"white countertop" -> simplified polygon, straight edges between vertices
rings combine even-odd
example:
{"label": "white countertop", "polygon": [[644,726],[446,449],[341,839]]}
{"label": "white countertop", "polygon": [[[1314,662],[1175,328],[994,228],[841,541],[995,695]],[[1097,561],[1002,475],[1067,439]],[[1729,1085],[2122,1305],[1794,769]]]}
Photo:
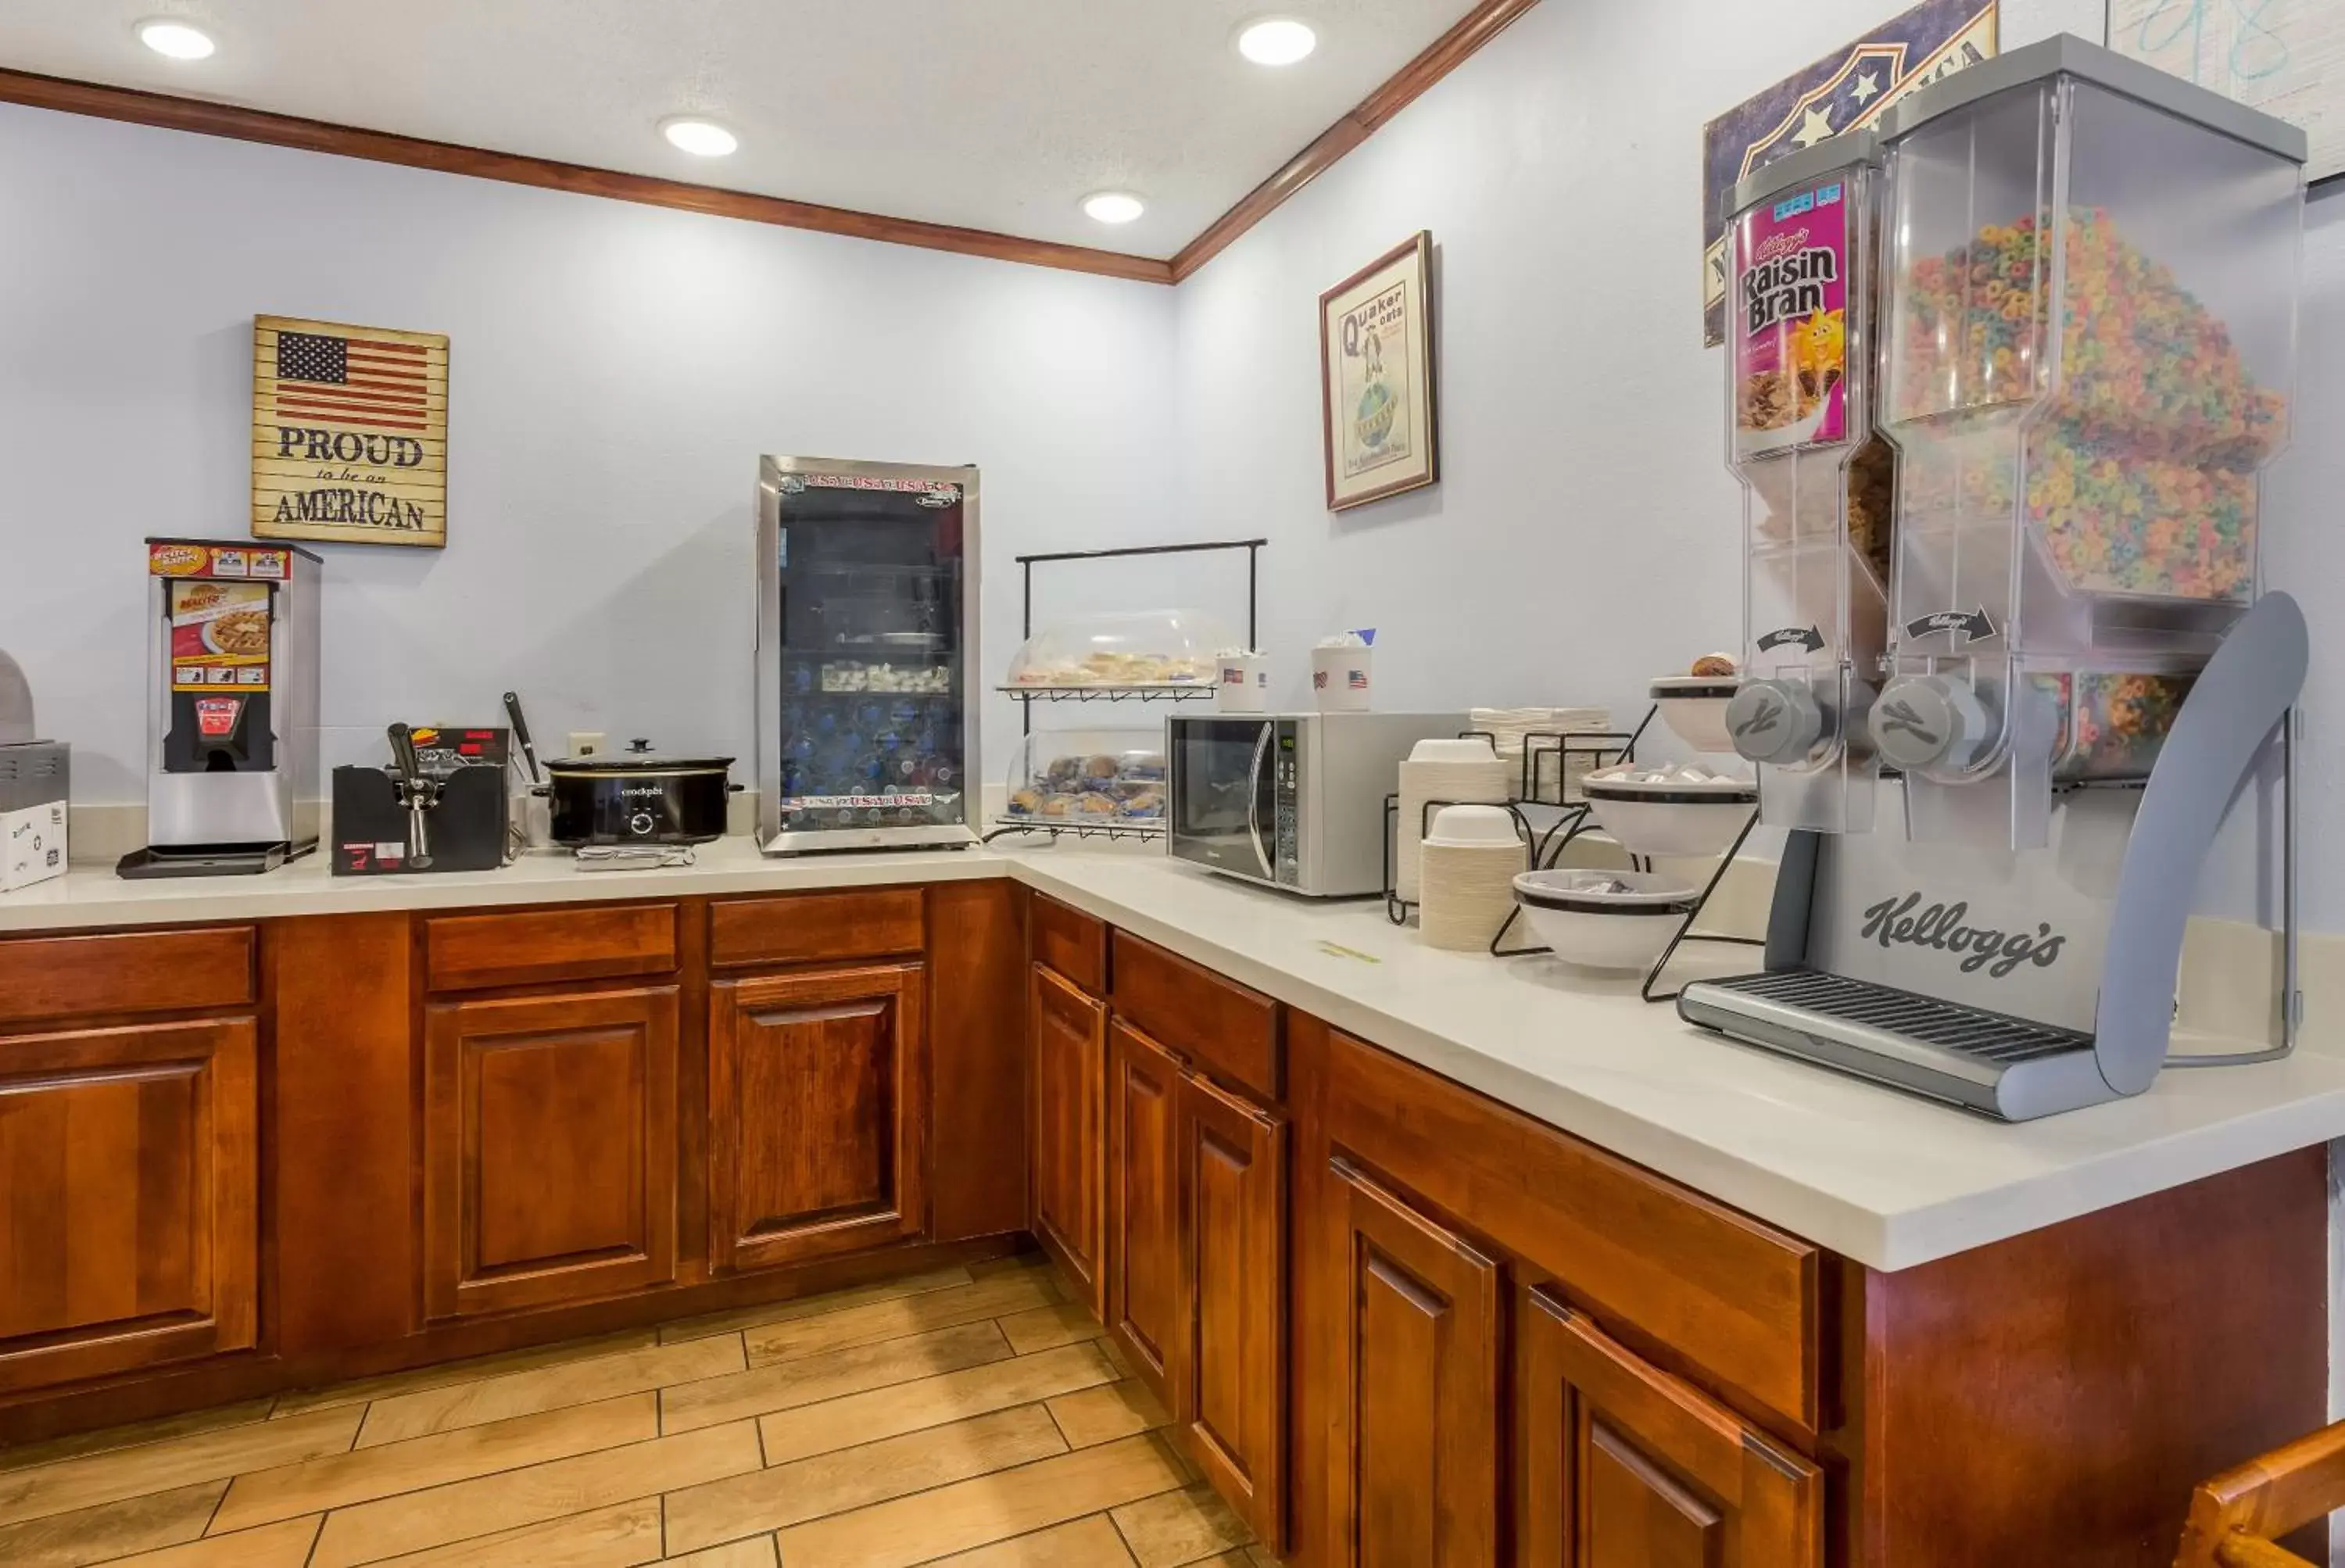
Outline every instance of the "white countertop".
{"label": "white countertop", "polygon": [[[2345,1134],[2345,1057],[2314,1046],[2280,1064],[2167,1073],[2146,1095],[2011,1127],[1723,1041],[1637,997],[1635,980],[1596,978],[1539,957],[1503,961],[1426,948],[1370,901],[1319,904],[1241,885],[1151,856],[1067,847],[764,860],[739,839],[704,847],[694,868],[582,874],[563,856],[533,856],[500,872],[335,879],[318,857],[264,877],[127,882],[98,867],[0,897],[0,932],[869,885],[1009,875],[1386,1048],[1814,1242],[1878,1269],[1903,1268]],[[1728,957],[1683,961],[1688,975],[1748,966],[1749,950],[1726,950]]]}

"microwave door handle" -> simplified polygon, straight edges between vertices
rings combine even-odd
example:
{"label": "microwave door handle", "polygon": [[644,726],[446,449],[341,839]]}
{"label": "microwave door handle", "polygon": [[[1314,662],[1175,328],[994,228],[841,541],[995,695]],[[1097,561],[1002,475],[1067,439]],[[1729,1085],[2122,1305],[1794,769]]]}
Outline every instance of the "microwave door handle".
{"label": "microwave door handle", "polygon": [[1275,881],[1275,870],[1260,831],[1260,798],[1264,762],[1272,738],[1274,726],[1266,722],[1260,728],[1249,767],[1249,789],[1247,813],[1247,830],[1263,875],[1267,880]]}

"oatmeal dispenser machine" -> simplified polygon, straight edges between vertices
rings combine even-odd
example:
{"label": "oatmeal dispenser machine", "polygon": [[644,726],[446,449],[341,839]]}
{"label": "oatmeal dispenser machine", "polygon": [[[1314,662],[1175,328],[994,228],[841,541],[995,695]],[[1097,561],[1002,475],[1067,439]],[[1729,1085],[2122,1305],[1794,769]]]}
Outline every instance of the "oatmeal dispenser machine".
{"label": "oatmeal dispenser machine", "polygon": [[251,873],[268,871],[316,847],[320,797],[320,557],[287,545],[176,539],[148,540],[148,847],[123,857],[117,871],[127,878]]}
{"label": "oatmeal dispenser machine", "polygon": [[[1792,829],[1771,920],[1766,972],[1686,987],[1681,1014],[1742,1040],[2015,1121],[2143,1092],[2164,1066],[2261,1061],[2289,1050],[2301,1005],[2295,982],[2293,713],[2308,664],[2307,626],[2292,598],[2261,590],[2258,554],[2260,471],[2286,442],[2294,379],[2305,136],[2299,129],[2098,46],[2061,36],[1964,69],[1896,103],[1879,121],[1877,319],[1869,364],[1852,323],[1838,429],[1806,341],[1767,366],[1736,363],[1737,438],[1788,442],[1796,460],[1852,471],[1862,400],[1893,450],[1893,503],[1885,536],[1859,535],[1859,482],[1824,479],[1815,506],[1791,505],[1788,524],[1746,529],[1752,592],[1785,579],[1775,560],[1839,541],[1836,563],[1784,621],[1819,626],[1814,660],[1787,677],[1753,606],[1751,687],[1804,687],[1811,707],[1786,704],[1809,746],[1761,758],[1762,809],[1789,760],[1814,808],[1769,815]],[[2277,840],[2281,975],[2277,1047],[2227,1054],[2170,1055],[2182,942],[2200,871],[2233,802],[2278,820],[2264,831],[2223,836],[2230,854]],[[1832,788],[1878,798],[1835,813],[1812,782],[1835,742],[1847,759]],[[1878,658],[1865,669],[1874,584],[1887,594]],[[1739,466],[1758,510],[1779,512],[1746,451]],[[1847,270],[1851,324],[1865,279],[1861,251]],[[1850,143],[1848,188],[1862,186],[1863,144]],[[1813,269],[1786,269],[1793,305]],[[1739,314],[1779,296],[1739,290]]]}

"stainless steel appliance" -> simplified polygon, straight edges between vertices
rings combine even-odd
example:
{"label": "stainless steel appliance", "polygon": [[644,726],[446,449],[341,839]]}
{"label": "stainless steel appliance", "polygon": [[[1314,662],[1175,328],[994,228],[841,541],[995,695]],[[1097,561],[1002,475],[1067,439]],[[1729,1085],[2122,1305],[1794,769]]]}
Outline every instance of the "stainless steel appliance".
{"label": "stainless steel appliance", "polygon": [[147,544],[150,596],[147,663],[149,686],[148,847],[123,858],[117,870],[126,878],[261,872],[316,848],[320,776],[320,557],[296,547],[231,541],[152,539]]}
{"label": "stainless steel appliance", "polygon": [[1455,736],[1467,726],[1465,714],[1313,713],[1301,715],[1171,715],[1167,720],[1167,854],[1225,874],[1309,896],[1343,897],[1376,894],[1384,884],[1385,798],[1395,787],[1398,765],[1420,739]]}
{"label": "stainless steel appliance", "polygon": [[971,773],[978,747],[978,470],[769,455],[762,459],[757,500],[756,765],[760,848],[766,853],[886,848],[965,847],[980,839],[980,806]]}

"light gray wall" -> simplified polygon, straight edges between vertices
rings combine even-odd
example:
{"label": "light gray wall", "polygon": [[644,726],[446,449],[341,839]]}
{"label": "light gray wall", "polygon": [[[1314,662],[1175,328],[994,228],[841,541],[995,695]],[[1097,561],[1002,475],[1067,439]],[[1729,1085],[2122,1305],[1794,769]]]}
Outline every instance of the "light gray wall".
{"label": "light gray wall", "polygon": [[[761,451],[982,465],[986,670],[1006,667],[1018,638],[1014,551],[1093,545],[1103,522],[1157,537],[1172,525],[1167,466],[1175,304],[1170,290],[0,106],[0,639],[32,679],[44,728],[72,742],[78,801],[143,800],[144,535],[247,534],[251,315],[275,313],[452,334],[451,542],[444,553],[325,546],[327,762],[379,758],[388,720],[492,721],[508,687],[523,692],[541,748],[553,754],[572,728],[749,755],[752,496]],[[1014,710],[994,700],[985,720],[995,737],[1015,731]]]}

